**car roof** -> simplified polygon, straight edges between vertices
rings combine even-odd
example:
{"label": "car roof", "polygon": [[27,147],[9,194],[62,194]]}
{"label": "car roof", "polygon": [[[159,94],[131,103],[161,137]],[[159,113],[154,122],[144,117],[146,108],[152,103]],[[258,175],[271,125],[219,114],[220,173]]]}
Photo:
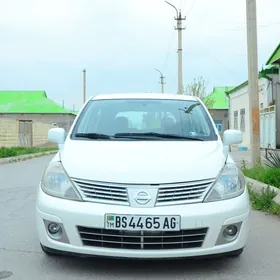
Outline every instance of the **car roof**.
{"label": "car roof", "polygon": [[162,94],[156,93],[116,93],[112,94],[101,94],[90,98],[90,100],[103,100],[122,99],[155,99],[162,100],[166,99],[171,100],[183,100],[198,101],[198,98],[188,95],[182,95],[166,93]]}

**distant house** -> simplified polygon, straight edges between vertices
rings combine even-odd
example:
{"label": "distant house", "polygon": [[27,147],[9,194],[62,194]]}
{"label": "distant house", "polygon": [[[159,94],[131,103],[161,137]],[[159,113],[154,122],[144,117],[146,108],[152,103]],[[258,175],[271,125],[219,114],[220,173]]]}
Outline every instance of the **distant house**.
{"label": "distant house", "polygon": [[222,86],[224,87],[214,87],[213,92],[206,97],[205,100],[206,105],[210,105],[208,109],[213,119],[220,134],[221,134],[226,130],[229,128],[228,120],[229,100],[228,95],[227,97],[226,92],[234,88],[235,87]]}
{"label": "distant house", "polygon": [[[280,130],[276,128],[280,123],[280,99],[279,76],[280,50],[280,43],[271,56],[267,63],[265,68],[260,71],[258,80],[259,86],[259,110],[260,114],[259,118],[260,122],[260,142],[261,148],[280,148]],[[235,129],[240,129],[243,133],[243,141],[239,146],[239,148],[243,148],[250,149],[250,117],[248,87],[248,81],[246,81],[227,93],[230,99],[230,128]]]}
{"label": "distant house", "polygon": [[[279,127],[280,123],[280,70],[279,72],[280,66],[280,42],[268,60],[266,64],[268,67],[271,66],[277,70],[274,72],[278,73],[278,77],[274,76],[272,87],[273,88],[272,105],[274,105],[275,111],[274,113],[275,117],[274,116],[275,121],[274,122],[272,117],[271,120],[272,119],[271,123],[271,127],[274,129],[275,127],[275,132],[272,136],[271,134],[272,139],[275,139],[276,144],[276,148],[279,149],[280,147],[280,131]],[[266,130],[264,129],[270,129],[270,128],[266,126],[267,127],[263,127],[263,133],[261,133],[261,139],[263,146],[263,147],[268,146],[269,146],[269,138],[265,137],[266,135]]]}
{"label": "distant house", "polygon": [[68,132],[76,116],[76,114],[64,108],[48,98],[45,91],[0,91],[0,146],[19,146],[30,147],[43,145],[47,143],[47,133],[50,128],[56,126],[62,127]]}
{"label": "distant house", "polygon": [[267,65],[279,65],[280,63],[280,42],[279,44],[274,51],[268,60],[266,64]]}

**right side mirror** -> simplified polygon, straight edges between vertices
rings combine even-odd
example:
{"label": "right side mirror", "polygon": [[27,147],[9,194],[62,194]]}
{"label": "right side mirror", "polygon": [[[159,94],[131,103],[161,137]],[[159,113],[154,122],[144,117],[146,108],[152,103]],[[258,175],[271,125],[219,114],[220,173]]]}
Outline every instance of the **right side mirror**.
{"label": "right side mirror", "polygon": [[238,144],[242,143],[243,139],[242,132],[238,130],[230,129],[225,131],[224,130],[223,137],[223,142],[225,146],[229,146],[231,145]]}
{"label": "right side mirror", "polygon": [[48,131],[48,138],[49,142],[51,142],[55,143],[59,145],[64,144],[66,137],[66,131],[62,128],[53,128]]}

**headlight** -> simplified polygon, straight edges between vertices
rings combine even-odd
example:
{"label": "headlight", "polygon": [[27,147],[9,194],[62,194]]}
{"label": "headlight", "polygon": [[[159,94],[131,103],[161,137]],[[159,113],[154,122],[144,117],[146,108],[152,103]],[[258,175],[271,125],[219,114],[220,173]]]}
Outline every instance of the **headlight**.
{"label": "headlight", "polygon": [[218,176],[211,189],[206,197],[204,201],[206,202],[210,202],[229,199],[236,197],[240,195],[244,192],[245,188],[245,179],[243,174],[239,168],[234,164],[228,162],[222,170]]}
{"label": "headlight", "polygon": [[55,197],[72,200],[76,200],[80,201],[82,200],[75,187],[66,173],[61,163],[62,162],[53,162],[47,167],[42,179],[41,186],[43,191],[47,194]]}

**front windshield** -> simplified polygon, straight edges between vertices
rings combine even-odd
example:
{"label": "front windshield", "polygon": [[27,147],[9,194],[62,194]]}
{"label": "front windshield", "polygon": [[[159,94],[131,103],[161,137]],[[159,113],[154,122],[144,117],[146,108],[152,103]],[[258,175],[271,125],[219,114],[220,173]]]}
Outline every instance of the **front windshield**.
{"label": "front windshield", "polygon": [[[80,116],[74,128],[71,138],[78,139],[77,134],[99,134],[112,136],[120,134],[124,135],[135,135],[151,133],[156,134],[181,136],[186,138],[198,138],[207,141],[212,141],[218,139],[211,122],[204,108],[200,102],[191,100],[131,99],[112,99],[110,100],[93,100],[88,103],[84,111]],[[146,135],[146,138],[152,138],[152,135]]]}

